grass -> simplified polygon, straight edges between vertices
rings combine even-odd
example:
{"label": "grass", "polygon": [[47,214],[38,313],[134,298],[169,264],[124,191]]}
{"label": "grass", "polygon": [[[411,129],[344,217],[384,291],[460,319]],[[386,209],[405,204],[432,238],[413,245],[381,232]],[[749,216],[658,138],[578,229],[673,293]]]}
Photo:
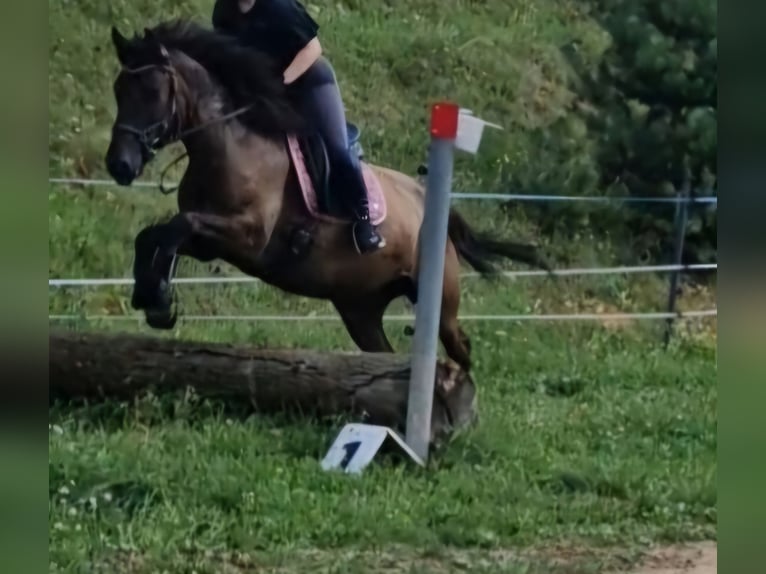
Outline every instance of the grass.
{"label": "grass", "polygon": [[[63,569],[113,558],[118,551],[139,554],[148,572],[211,551],[243,552],[269,561],[318,549],[333,556],[351,550],[378,550],[401,544],[413,549],[536,547],[586,539],[589,545],[630,547],[651,542],[708,539],[716,535],[716,395],[713,350],[682,342],[667,352],[624,333],[598,328],[515,327],[503,335],[490,325],[475,325],[469,330],[476,345],[481,423],[438,455],[426,472],[380,462],[359,479],[323,473],[318,464],[338,428],[261,417],[227,418],[216,404],[201,404],[192,397],[148,398],[133,404],[111,404],[78,409],[62,406],[52,408],[50,437],[51,559]],[[263,325],[255,338],[248,327],[182,328],[180,336],[212,340],[266,339],[273,347],[350,348],[338,327],[287,329]],[[290,564],[300,572],[300,560]]]}
{"label": "grass", "polygon": [[[548,324],[475,322],[466,324],[474,346],[481,424],[437,455],[425,472],[380,461],[360,479],[325,474],[317,465],[339,428],[258,416],[236,417],[191,396],[148,397],[136,402],[79,407],[56,405],[50,411],[50,526],[52,571],[225,571],[245,571],[254,564],[275,571],[369,572],[390,562],[395,571],[451,571],[462,567],[478,571],[549,571],[530,551],[572,544],[620,549],[576,559],[577,571],[598,571],[646,544],[667,541],[708,539],[716,537],[716,373],[713,322],[697,321],[680,330],[669,351],[659,348],[659,324]],[[58,191],[50,195],[51,276],[129,276],[131,229],[160,208],[161,201],[148,194]],[[663,289],[660,277],[568,278],[555,283],[538,279],[490,284],[469,278],[464,281],[463,314],[652,309],[661,305]],[[354,349],[339,323],[179,323],[175,331],[160,336],[260,344],[275,348]],[[332,314],[326,303],[288,296],[258,284],[225,286],[180,286],[182,314]],[[128,312],[128,288],[53,290],[50,296],[50,313],[121,315]],[[116,323],[80,321],[69,327],[149,332],[140,320]],[[399,322],[386,326],[397,348],[406,352],[409,343]],[[710,295],[690,291],[683,304],[710,305]],[[181,275],[210,274],[206,266],[183,262]],[[391,312],[407,311],[398,303]]]}
{"label": "grass", "polygon": [[[339,427],[270,418],[224,414],[220,405],[202,402],[192,396],[147,397],[135,402],[85,406],[53,405],[50,411],[50,556],[52,572],[189,572],[300,571],[343,572],[503,572],[600,571],[633,561],[636,549],[657,542],[716,538],[716,382],[715,321],[684,323],[667,351],[658,346],[661,323],[465,323],[473,343],[481,423],[436,456],[426,471],[390,465],[383,459],[358,479],[323,473],[317,465]],[[576,37],[594,58],[604,43],[595,26],[569,1],[470,2],[466,0],[310,2],[323,28],[323,41],[339,74],[351,117],[363,127],[364,148],[378,162],[412,173],[425,156],[427,102],[447,95],[507,128],[489,137],[481,155],[458,161],[456,188],[494,190],[511,174],[544,172],[550,156],[541,132],[567,109],[570,96],[556,47]],[[116,69],[108,38],[112,22],[128,31],[178,14],[208,20],[213,2],[175,1],[161,7],[146,0],[107,3],[83,0],[69,3],[50,2],[50,151],[52,176],[105,177],[102,162],[114,110],[109,87]],[[49,191],[50,277],[129,277],[134,234],[146,223],[175,210],[174,199],[143,191],[51,187]],[[665,304],[664,278],[642,275],[505,281],[496,284],[464,280],[462,314],[497,314],[658,310]],[[153,335],[212,341],[248,342],[279,348],[353,349],[340,323],[180,323],[173,332]],[[294,297],[256,285],[180,286],[181,314],[333,314],[327,303]],[[559,265],[613,264],[621,248],[588,234],[565,241],[555,236],[542,237],[530,223],[480,203],[460,207],[478,226],[541,242]],[[129,288],[51,289],[50,314],[123,315],[129,312]],[[150,332],[142,322],[81,321],[69,322],[70,328]],[[689,309],[713,306],[714,292],[687,287],[680,303]],[[179,274],[189,276],[232,270],[183,261]],[[386,325],[397,349],[407,351],[409,342],[398,323]],[[162,153],[146,177],[154,180],[173,152]],[[400,302],[390,312],[407,312]]]}

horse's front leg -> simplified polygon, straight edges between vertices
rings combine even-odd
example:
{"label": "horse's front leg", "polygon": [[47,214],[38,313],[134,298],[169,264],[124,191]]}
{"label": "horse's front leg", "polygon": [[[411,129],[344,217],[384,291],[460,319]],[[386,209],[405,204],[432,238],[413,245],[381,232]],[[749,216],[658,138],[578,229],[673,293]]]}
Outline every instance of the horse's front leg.
{"label": "horse's front leg", "polygon": [[167,242],[170,232],[169,223],[151,225],[141,230],[135,238],[135,256],[133,269],[134,283],[131,305],[135,310],[144,310],[147,322],[152,328],[169,329],[174,326],[177,318],[176,313],[172,310],[173,292],[171,282],[176,270],[177,250],[169,254],[167,249],[163,247]]}
{"label": "horse's front leg", "polygon": [[252,243],[249,232],[252,227],[244,217],[228,217],[196,212],[184,212],[176,215],[169,222],[146,227],[137,236],[135,241],[134,288],[132,300],[132,308],[144,310],[148,324],[154,328],[169,329],[174,327],[177,317],[176,312],[172,309],[174,297],[172,282],[176,269],[177,256],[187,255],[202,261],[210,261],[218,257],[223,249],[231,249],[232,244]]}

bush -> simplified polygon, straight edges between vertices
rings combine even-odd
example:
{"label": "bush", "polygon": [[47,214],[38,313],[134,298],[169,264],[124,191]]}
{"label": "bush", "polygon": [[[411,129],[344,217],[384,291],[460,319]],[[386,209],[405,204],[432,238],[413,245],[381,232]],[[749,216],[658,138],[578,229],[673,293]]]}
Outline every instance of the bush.
{"label": "bush", "polygon": [[[586,4],[611,37],[611,44],[597,67],[586,68],[579,56],[577,42],[569,45],[563,50],[578,74],[578,115],[586,121],[599,171],[598,186],[610,193],[643,196],[675,196],[687,181],[695,195],[716,195],[717,113],[717,10],[715,0],[680,0],[674,3],[655,0],[591,0]],[[638,206],[630,210],[627,225],[638,249],[665,252],[670,248],[673,209]],[[686,257],[688,261],[708,261],[715,258],[716,240],[716,210],[694,206],[690,214]]]}

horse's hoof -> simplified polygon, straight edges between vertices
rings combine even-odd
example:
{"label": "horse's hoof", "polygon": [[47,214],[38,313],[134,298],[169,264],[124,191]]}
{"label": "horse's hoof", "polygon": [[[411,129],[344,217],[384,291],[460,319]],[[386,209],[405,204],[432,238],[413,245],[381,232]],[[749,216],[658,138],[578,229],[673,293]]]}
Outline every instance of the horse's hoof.
{"label": "horse's hoof", "polygon": [[148,295],[145,290],[138,288],[134,288],[131,299],[131,307],[135,310],[142,310],[151,307],[151,299]]}
{"label": "horse's hoof", "polygon": [[414,335],[415,331],[414,327],[408,325],[404,327],[404,335],[410,337]]}
{"label": "horse's hoof", "polygon": [[163,279],[157,280],[153,278],[149,280],[136,281],[131,300],[131,307],[136,310],[161,309],[169,309],[174,301],[174,290],[172,285],[167,280]]}
{"label": "horse's hoof", "polygon": [[145,293],[134,292],[131,299],[131,307],[136,311],[145,310],[153,310],[152,313],[163,312],[158,310],[170,309],[173,303],[173,292],[169,290],[149,295]]}
{"label": "horse's hoof", "polygon": [[169,309],[149,309],[145,310],[145,317],[148,325],[155,329],[168,330],[173,329],[177,321],[177,313]]}
{"label": "horse's hoof", "polygon": [[169,282],[162,280],[157,291],[155,301],[152,307],[156,307],[162,309],[169,309],[173,303],[175,294],[173,286]]}

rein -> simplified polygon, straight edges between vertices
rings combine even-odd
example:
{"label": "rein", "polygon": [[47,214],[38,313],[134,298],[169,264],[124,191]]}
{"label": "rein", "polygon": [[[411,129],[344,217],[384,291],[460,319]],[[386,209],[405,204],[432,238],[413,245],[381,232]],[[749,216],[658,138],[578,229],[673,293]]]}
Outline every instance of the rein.
{"label": "rein", "polygon": [[[228,121],[250,110],[253,105],[249,105],[210,121],[184,131],[177,134],[174,140],[169,140],[163,145],[167,145],[197,132],[202,131],[215,124]],[[166,195],[174,193],[180,186],[165,187],[164,181],[167,173],[171,168],[188,156],[188,152],[184,152],[177,157],[163,169],[160,179],[159,188],[160,192]]]}
{"label": "rein", "polygon": [[[171,127],[174,123],[177,128],[180,124],[177,111],[177,81],[175,73],[169,65],[150,64],[136,68],[122,68],[123,72],[129,74],[138,74],[149,70],[160,69],[169,74],[171,79],[170,106],[169,114],[165,118],[142,129],[136,128],[130,125],[121,123],[116,124],[115,129],[129,133],[137,137],[146,161],[152,159],[160,149],[219,123],[224,123],[247,112],[252,108],[253,103],[197,126],[181,131],[172,131]],[[185,152],[174,160],[163,170],[160,180],[160,192],[166,195],[170,194],[178,189],[178,185],[168,188],[164,187],[164,179],[169,169],[189,155]]]}

